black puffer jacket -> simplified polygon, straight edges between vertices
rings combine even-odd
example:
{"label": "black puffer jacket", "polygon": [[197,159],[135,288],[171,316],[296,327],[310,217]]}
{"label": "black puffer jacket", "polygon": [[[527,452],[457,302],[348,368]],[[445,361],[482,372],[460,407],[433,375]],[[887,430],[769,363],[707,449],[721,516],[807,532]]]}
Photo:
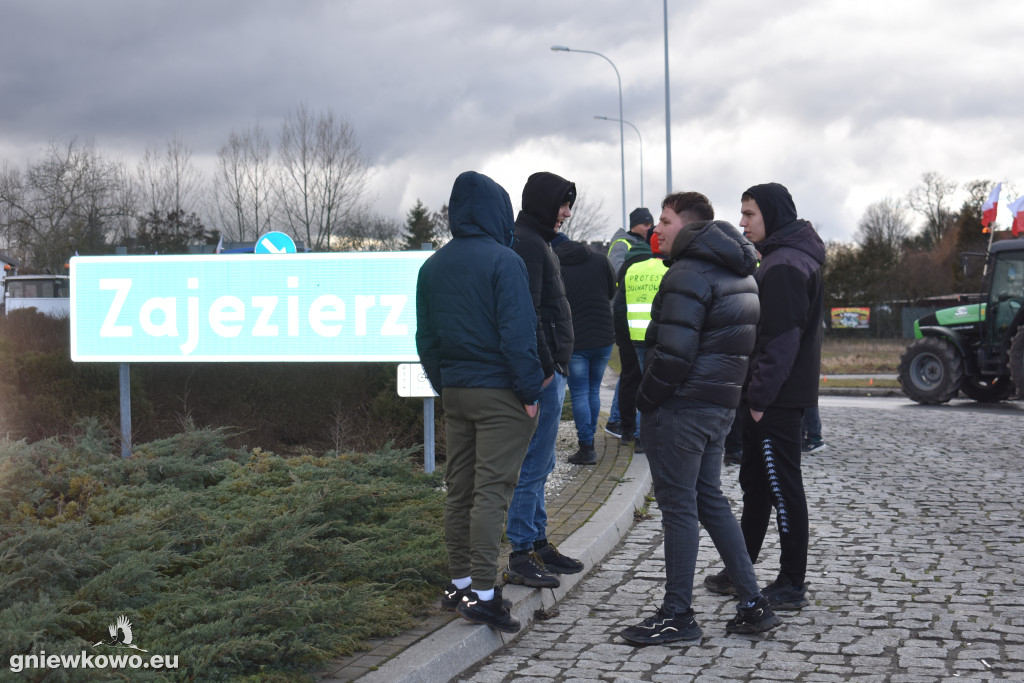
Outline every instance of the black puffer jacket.
{"label": "black puffer jacket", "polygon": [[571,309],[574,338],[573,351],[593,349],[611,345],[615,342],[609,300],[615,295],[616,283],[610,260],[605,256],[591,249],[583,243],[569,240],[558,245],[554,251],[559,260],[566,294]]}
{"label": "black puffer jacket", "polygon": [[669,266],[652,304],[652,320],[646,335],[647,352],[643,377],[637,400],[638,409],[645,413],[663,405],[670,406],[674,399],[698,400],[732,408],[738,406],[750,354],[754,346],[759,310],[757,288],[753,275],[757,266],[757,254],[753,246],[735,227],[724,221],[690,223],[677,234],[666,262]]}
{"label": "black puffer jacket", "polygon": [[549,245],[556,234],[555,228],[560,206],[567,201],[574,204],[576,192],[574,183],[552,173],[540,172],[529,177],[523,191],[522,208],[515,221],[515,241],[513,247],[526,264],[531,294],[538,319],[537,336],[537,348],[546,377],[556,370],[564,375],[568,375],[568,363],[573,349],[573,333],[570,308],[566,297],[558,261]]}

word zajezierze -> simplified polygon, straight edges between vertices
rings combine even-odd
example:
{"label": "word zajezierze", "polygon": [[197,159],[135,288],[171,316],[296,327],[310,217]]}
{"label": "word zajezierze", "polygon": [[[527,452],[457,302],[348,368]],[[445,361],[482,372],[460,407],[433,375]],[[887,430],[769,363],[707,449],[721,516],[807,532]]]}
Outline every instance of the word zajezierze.
{"label": "word zajezierze", "polygon": [[227,255],[127,257],[77,257],[71,260],[71,294],[72,358],[77,361],[399,361],[417,361],[415,349],[415,284],[418,270],[429,251],[349,254]]}

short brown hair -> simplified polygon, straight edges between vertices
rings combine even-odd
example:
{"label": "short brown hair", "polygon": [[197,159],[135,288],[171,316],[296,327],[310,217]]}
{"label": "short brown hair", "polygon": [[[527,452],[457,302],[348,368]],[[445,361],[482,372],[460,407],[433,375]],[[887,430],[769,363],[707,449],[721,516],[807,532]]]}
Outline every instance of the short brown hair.
{"label": "short brown hair", "polygon": [[706,196],[698,192],[676,192],[666,196],[662,203],[662,208],[669,208],[678,214],[684,217],[684,223],[699,221],[709,221],[714,219],[714,210],[710,201]]}

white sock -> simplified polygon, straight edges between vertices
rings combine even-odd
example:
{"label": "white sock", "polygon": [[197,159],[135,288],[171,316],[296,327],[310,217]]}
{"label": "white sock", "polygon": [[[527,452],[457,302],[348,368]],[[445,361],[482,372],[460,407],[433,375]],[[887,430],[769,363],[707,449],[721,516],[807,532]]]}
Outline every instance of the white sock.
{"label": "white sock", "polygon": [[457,589],[461,590],[469,587],[472,581],[471,577],[464,577],[466,578],[453,579],[452,582]]}
{"label": "white sock", "polygon": [[493,588],[483,591],[478,591],[473,588],[473,592],[477,595],[480,600],[485,601],[491,601],[494,597],[494,592]]}

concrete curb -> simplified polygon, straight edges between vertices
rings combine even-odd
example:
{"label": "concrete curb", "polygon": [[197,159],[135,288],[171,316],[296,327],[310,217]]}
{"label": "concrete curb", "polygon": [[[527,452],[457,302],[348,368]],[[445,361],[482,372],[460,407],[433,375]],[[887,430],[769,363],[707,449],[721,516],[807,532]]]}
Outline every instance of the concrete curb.
{"label": "concrete curb", "polygon": [[[567,555],[583,559],[588,572],[561,576],[561,587],[554,589],[536,589],[519,586],[506,586],[503,596],[513,602],[512,613],[521,621],[524,632],[533,621],[535,610],[549,608],[555,605],[619,544],[634,523],[634,511],[644,507],[646,497],[651,489],[651,475],[645,456],[634,454],[623,478],[602,505],[586,523],[558,546]],[[413,645],[377,669],[359,678],[360,683],[445,683],[517,638],[519,634],[503,634],[493,629],[472,624],[462,619],[457,619]]]}

